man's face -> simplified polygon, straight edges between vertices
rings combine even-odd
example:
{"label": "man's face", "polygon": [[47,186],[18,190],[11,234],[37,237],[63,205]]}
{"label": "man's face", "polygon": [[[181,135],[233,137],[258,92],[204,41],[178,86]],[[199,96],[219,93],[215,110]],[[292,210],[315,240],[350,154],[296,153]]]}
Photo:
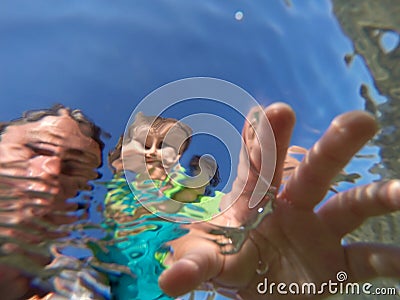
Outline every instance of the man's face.
{"label": "man's face", "polygon": [[19,125],[11,125],[7,127],[1,136],[0,145],[0,174],[16,179],[26,198],[36,205],[53,203],[52,208],[61,210],[69,206],[63,201],[54,200],[65,200],[76,195],[79,190],[87,188],[88,180],[98,178],[95,169],[101,164],[101,151],[97,142],[82,133],[82,131],[89,130],[71,118],[66,110],[60,110],[60,116],[47,116],[37,121]]}

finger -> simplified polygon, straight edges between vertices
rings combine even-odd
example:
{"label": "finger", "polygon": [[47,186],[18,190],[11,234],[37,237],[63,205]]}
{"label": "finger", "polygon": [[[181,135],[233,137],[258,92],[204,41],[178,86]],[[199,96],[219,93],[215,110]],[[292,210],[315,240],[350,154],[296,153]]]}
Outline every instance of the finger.
{"label": "finger", "polygon": [[400,248],[393,246],[379,244],[357,243],[355,244],[345,245],[345,251],[351,272],[354,277],[353,281],[362,281],[378,277],[385,277],[400,278]]}
{"label": "finger", "polygon": [[369,217],[385,214],[400,210],[400,180],[393,180],[386,182],[374,183],[367,185],[354,188],[348,191],[337,194],[330,199],[321,207],[317,213],[324,221],[328,223],[335,232],[341,237],[357,228]]}
{"label": "finger", "polygon": [[356,152],[375,134],[377,127],[375,120],[370,114],[360,111],[353,111],[339,116],[334,119],[326,132],[307,154],[299,166],[288,180],[285,186],[282,199],[285,199],[297,207],[307,209],[311,209],[322,200],[324,196],[329,189],[333,178],[340,172]]}
{"label": "finger", "polygon": [[295,114],[291,107],[283,103],[277,103],[267,107],[266,113],[274,133],[276,146],[276,164],[275,173],[271,185],[279,188],[281,182],[283,171],[284,163],[295,123]]}
{"label": "finger", "polygon": [[[238,175],[233,185],[231,193],[227,195],[229,200],[229,204],[238,198],[238,200],[231,211],[235,213],[235,218],[240,220],[242,225],[250,218],[252,214],[256,213],[257,209],[250,209],[256,201],[249,205],[250,198],[253,194],[253,200],[264,196],[268,189],[269,185],[279,188],[283,170],[283,164],[295,121],[295,115],[292,109],[287,105],[283,103],[276,103],[267,107],[264,112],[271,126],[272,132],[267,128],[266,120],[261,119],[265,124],[259,124],[257,130],[257,136],[254,131],[254,127],[248,121],[244,126],[242,135],[245,144],[242,149],[238,167]],[[252,110],[248,116],[248,120],[252,120],[252,114],[256,111]],[[261,177],[265,178],[270,177],[269,182],[260,180]],[[262,168],[263,164],[269,167],[275,167],[275,173],[274,169]],[[276,158],[276,162],[270,162],[271,157]],[[274,136],[267,136],[270,131]],[[258,208],[266,203],[259,203]],[[259,144],[262,140],[266,144]],[[251,167],[248,165],[251,161]],[[264,138],[257,138],[260,136]]]}
{"label": "finger", "polygon": [[[211,242],[207,242],[203,239],[192,239],[189,241],[180,243],[180,248],[174,249],[174,254],[175,259],[178,259],[171,267],[163,272],[159,278],[159,285],[164,292],[170,296],[175,297],[196,289],[200,284],[209,280],[215,277],[221,272],[223,265],[223,258],[217,246]],[[192,247],[195,243],[196,247]]]}

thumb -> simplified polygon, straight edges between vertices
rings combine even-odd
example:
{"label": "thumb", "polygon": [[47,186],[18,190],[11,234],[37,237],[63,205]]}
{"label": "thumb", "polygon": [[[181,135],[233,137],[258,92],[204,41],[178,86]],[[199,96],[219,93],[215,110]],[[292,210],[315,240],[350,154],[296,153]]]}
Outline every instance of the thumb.
{"label": "thumb", "polygon": [[[159,285],[165,293],[173,297],[179,296],[194,290],[202,283],[207,281],[217,276],[222,270],[224,261],[224,257],[219,253],[220,251],[215,249],[217,245],[204,240],[202,241],[191,241],[191,244],[197,245],[188,249],[177,261],[173,263],[171,267],[163,272],[159,278]],[[176,256],[176,251],[173,255]]]}

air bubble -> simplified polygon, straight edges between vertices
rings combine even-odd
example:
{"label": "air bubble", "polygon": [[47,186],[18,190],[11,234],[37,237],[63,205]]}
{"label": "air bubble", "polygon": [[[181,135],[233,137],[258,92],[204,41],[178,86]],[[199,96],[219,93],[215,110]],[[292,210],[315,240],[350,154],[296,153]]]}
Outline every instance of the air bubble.
{"label": "air bubble", "polygon": [[382,49],[385,53],[389,53],[393,51],[399,46],[400,38],[399,34],[397,32],[393,31],[387,31],[383,33],[380,38],[380,45]]}
{"label": "air bubble", "polygon": [[237,11],[235,14],[235,18],[237,21],[241,21],[243,19],[244,15],[242,11]]}

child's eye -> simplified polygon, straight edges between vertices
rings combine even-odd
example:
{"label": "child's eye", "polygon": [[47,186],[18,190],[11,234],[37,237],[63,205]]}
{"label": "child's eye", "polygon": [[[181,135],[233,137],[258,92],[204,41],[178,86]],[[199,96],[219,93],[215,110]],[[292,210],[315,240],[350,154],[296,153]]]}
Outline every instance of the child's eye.
{"label": "child's eye", "polygon": [[177,154],[178,152],[177,146],[176,148],[174,145],[168,144],[164,142],[163,142],[162,146],[162,150],[166,151],[171,150],[175,151]]}
{"label": "child's eye", "polygon": [[157,146],[157,149],[162,149],[163,145],[163,143],[164,142],[160,141]]}

